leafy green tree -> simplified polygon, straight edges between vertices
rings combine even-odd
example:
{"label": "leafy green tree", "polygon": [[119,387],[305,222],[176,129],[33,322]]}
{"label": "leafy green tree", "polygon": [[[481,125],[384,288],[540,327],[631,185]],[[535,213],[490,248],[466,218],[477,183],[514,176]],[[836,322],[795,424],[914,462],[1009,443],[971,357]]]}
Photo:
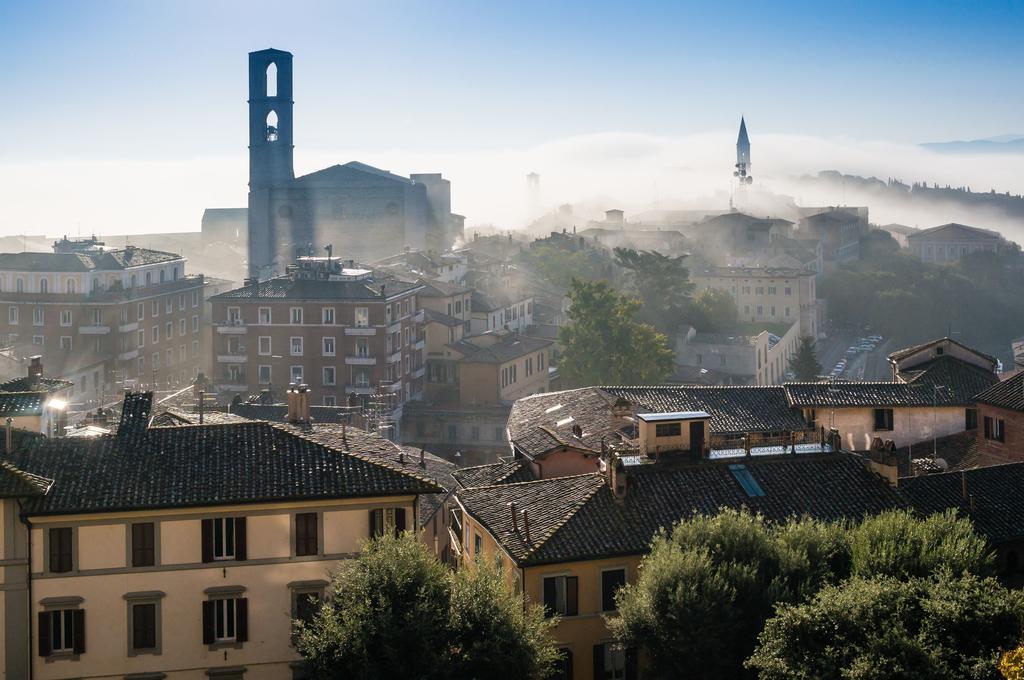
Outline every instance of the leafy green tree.
{"label": "leafy green tree", "polygon": [[687,299],[695,286],[689,281],[689,270],[684,264],[687,255],[670,256],[654,251],[639,251],[629,248],[614,248],[615,263],[629,272],[635,289],[643,304],[641,319],[666,332],[673,332],[686,305]]}
{"label": "leafy green tree", "polygon": [[817,358],[814,339],[808,336],[804,336],[800,338],[798,349],[789,362],[789,368],[793,373],[797,381],[815,381],[821,373],[822,367]]}
{"label": "leafy green tree", "polygon": [[669,346],[667,338],[652,327],[633,320],[640,306],[638,300],[618,294],[604,281],[586,282],[574,280],[568,292],[570,324],[561,329],[559,337],[563,350],[559,363],[559,371],[562,378],[568,385],[633,384],[656,384],[664,381],[674,369],[674,354]]}
{"label": "leafy green tree", "polygon": [[955,576],[946,569],[933,577],[905,580],[892,577],[854,578],[841,584],[824,588],[808,603],[781,606],[777,615],[768,621],[759,639],[759,645],[747,664],[763,680],[927,680],[942,678],[970,680],[1000,677],[999,664],[1001,653],[1016,646],[1024,630],[1024,603],[1019,593],[1009,591],[994,579],[969,575]]}
{"label": "leafy green tree", "polygon": [[560,290],[567,290],[573,279],[594,280],[607,278],[610,274],[611,260],[600,261],[598,251],[570,251],[540,243],[522,252],[521,257],[523,263],[540,277]]}
{"label": "leafy green tree", "polygon": [[298,649],[308,662],[314,678],[417,678],[421,680],[488,677],[494,668],[508,669],[512,677],[539,679],[548,676],[557,653],[549,633],[552,624],[536,606],[525,610],[494,567],[484,565],[453,574],[436,560],[411,532],[397,538],[383,537],[366,542],[358,558],[343,563],[332,580],[331,595],[309,625],[299,624]]}
{"label": "leafy green tree", "polygon": [[686,307],[683,318],[700,332],[719,333],[724,332],[736,326],[738,318],[738,311],[733,297],[729,292],[719,289],[708,289],[698,293]]}

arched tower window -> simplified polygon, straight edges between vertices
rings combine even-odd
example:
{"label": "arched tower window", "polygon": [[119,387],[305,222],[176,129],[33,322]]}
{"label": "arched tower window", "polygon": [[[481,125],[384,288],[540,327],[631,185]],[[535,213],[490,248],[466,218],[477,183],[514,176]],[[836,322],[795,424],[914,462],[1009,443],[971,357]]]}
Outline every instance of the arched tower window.
{"label": "arched tower window", "polygon": [[266,140],[269,142],[275,142],[278,138],[278,117],[275,111],[272,110],[268,113],[266,121]]}
{"label": "arched tower window", "polygon": [[268,97],[276,97],[278,89],[277,86],[277,68],[276,63],[272,62],[268,66],[266,72],[266,93]]}
{"label": "arched tower window", "polygon": [[152,277],[151,272],[146,272],[145,277],[145,284],[148,288],[152,283]]}
{"label": "arched tower window", "polygon": [[173,272],[172,277],[174,281],[178,280],[179,271],[177,266],[173,267]]}
{"label": "arched tower window", "polygon": [[137,284],[137,276],[136,274],[132,274],[130,278],[130,288],[136,288]]}
{"label": "arched tower window", "polygon": [[76,294],[76,283],[74,279],[68,279],[66,283],[66,292],[69,294]]}
{"label": "arched tower window", "polygon": [[48,293],[48,279],[44,277],[40,280],[39,288],[41,293],[45,294]]}

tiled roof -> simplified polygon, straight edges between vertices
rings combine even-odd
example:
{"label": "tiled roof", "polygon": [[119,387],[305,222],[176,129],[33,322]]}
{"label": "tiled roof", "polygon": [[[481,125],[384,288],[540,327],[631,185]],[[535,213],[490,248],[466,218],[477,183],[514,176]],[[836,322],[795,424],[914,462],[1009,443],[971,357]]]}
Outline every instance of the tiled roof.
{"label": "tiled roof", "polygon": [[456,480],[452,477],[457,465],[423,450],[396,444],[388,440],[353,427],[343,427],[337,424],[315,424],[310,426],[294,425],[285,427],[309,440],[339,451],[353,452],[400,472],[437,485],[441,491],[437,493],[422,493],[419,497],[419,518],[422,526],[430,520],[446,499],[456,489]]}
{"label": "tiled roof", "polygon": [[964,469],[977,466],[977,431],[970,430],[939,437],[934,439],[930,438],[896,449],[895,453],[900,463],[900,476],[909,476],[909,461],[933,457],[945,461],[948,470]]}
{"label": "tiled roof", "polygon": [[807,427],[800,413],[790,408],[784,388],[780,386],[721,386],[684,385],[680,386],[634,387],[603,387],[606,392],[617,397],[622,397],[650,412],[693,411],[705,411],[710,414],[709,425],[711,433],[741,433],[803,430]]}
{"label": "tiled roof", "polygon": [[973,239],[992,240],[1001,240],[1000,232],[956,223],[948,223],[943,225],[917,231],[908,235],[908,239],[953,240]]}
{"label": "tiled roof", "polygon": [[[900,480],[900,489],[903,494],[918,511],[927,514],[953,509],[974,521],[975,529],[993,543],[1018,540],[1024,537],[1024,463],[1011,463],[1002,465],[982,467],[956,472],[924,475]],[[963,497],[965,479],[968,497]],[[973,495],[974,510],[970,509]]]}
{"label": "tiled roof", "polygon": [[460,468],[453,472],[453,476],[460,488],[467,488],[479,486],[487,486],[527,481],[532,481],[534,478],[527,466],[521,460],[512,460],[476,466]]}
{"label": "tiled roof", "polygon": [[987,360],[994,366],[997,362],[996,358],[986,354],[948,337],[943,337],[916,345],[898,350],[889,354],[887,358],[891,361],[899,361],[914,354],[919,352],[924,349],[944,343],[950,343]]}
{"label": "tiled roof", "polygon": [[31,474],[56,481],[45,496],[28,500],[24,509],[30,514],[84,513],[149,508],[183,507],[292,500],[437,493],[438,487],[421,476],[398,471],[355,446],[343,451],[316,441],[286,426],[257,422],[232,424],[134,429],[105,437],[44,439],[7,454],[7,462]]}
{"label": "tiled roof", "polygon": [[[168,408],[154,415],[150,421],[150,427],[163,427],[200,424],[199,413],[186,411],[176,408]],[[245,422],[253,419],[223,412],[206,410],[203,415],[203,424],[216,424]]]}
{"label": "tiled roof", "polygon": [[950,405],[968,405],[974,403],[976,395],[999,382],[998,376],[992,371],[967,362],[950,355],[941,355],[925,362],[915,365],[911,371],[899,373],[899,377],[912,385],[922,385],[931,389],[936,385],[939,389],[939,403]]}
{"label": "tiled roof", "polygon": [[1024,411],[1024,372],[1018,372],[1010,378],[994,384],[976,395],[977,402],[1005,409],[1020,411]]}
{"label": "tiled roof", "polygon": [[[232,414],[251,420],[263,420],[282,423],[286,421],[287,413],[287,404],[271,404],[249,403],[243,403],[232,405],[231,410]],[[348,422],[349,416],[342,408],[334,406],[310,405],[310,416],[314,423],[337,423]]]}
{"label": "tiled roof", "polygon": [[[866,468],[861,458],[841,453],[803,457],[783,457],[736,461],[743,465],[765,495],[752,497],[746,493],[728,463],[707,462],[697,465],[654,464],[627,466],[628,489],[624,499],[616,502],[601,473],[464,489],[456,493],[459,500],[468,513],[480,522],[502,545],[520,566],[645,553],[656,531],[696,514],[714,514],[724,507],[747,507],[774,522],[805,515],[824,520],[858,519],[866,515],[907,505],[897,492]],[[527,543],[521,516],[517,531],[513,531],[509,502],[514,502],[529,515],[531,542]]]}
{"label": "tiled roof", "polygon": [[241,287],[215,296],[210,299],[295,300],[383,300],[382,292],[388,297],[419,289],[419,284],[400,281],[396,279],[342,281],[332,280],[294,279],[288,276],[281,276],[269,280]]}
{"label": "tiled roof", "polygon": [[929,384],[924,383],[880,382],[819,382],[815,383],[788,383],[784,386],[790,402],[794,407],[805,408],[825,407],[847,408],[927,407],[949,405],[961,405],[974,403],[970,400],[960,401],[957,395],[945,390],[936,390]]}
{"label": "tiled roof", "polygon": [[553,343],[549,340],[521,335],[517,336],[509,335],[488,346],[482,347],[467,340],[460,341],[447,346],[463,354],[463,363],[504,363],[540,350],[550,347]]}
{"label": "tiled roof", "polygon": [[455,327],[465,325],[465,321],[438,311],[427,308],[423,308],[424,312],[425,322],[436,322],[449,327]]}
{"label": "tiled roof", "polygon": [[0,392],[0,417],[10,417],[26,415],[41,415],[47,396],[45,392],[34,391],[30,392]]}
{"label": "tiled roof", "polygon": [[28,252],[0,254],[0,270],[13,271],[56,272],[88,272],[96,270],[109,271],[122,270],[131,267],[182,259],[180,254],[141,248],[130,247],[125,249],[104,251],[69,253]]}
{"label": "tiled roof", "polygon": [[[510,440],[516,448],[533,459],[562,446],[567,446],[599,453],[601,449],[601,438],[614,436],[620,430],[628,432],[631,437],[634,430],[634,422],[621,417],[613,417],[611,408],[616,399],[595,386],[579,389],[533,395],[516,401],[509,416],[508,427]],[[581,436],[575,436],[573,426],[579,426],[582,430]]]}
{"label": "tiled roof", "polygon": [[65,380],[45,377],[39,378],[35,384],[26,376],[5,381],[0,384],[0,391],[5,392],[21,392],[40,391],[49,393],[59,391],[71,387],[73,383]]}
{"label": "tiled roof", "polygon": [[0,498],[25,498],[45,494],[52,484],[51,480],[23,471],[6,460],[0,459]]}
{"label": "tiled roof", "polygon": [[419,283],[425,287],[420,296],[427,297],[447,297],[460,294],[464,294],[472,292],[472,288],[461,284],[429,279],[420,279]]}

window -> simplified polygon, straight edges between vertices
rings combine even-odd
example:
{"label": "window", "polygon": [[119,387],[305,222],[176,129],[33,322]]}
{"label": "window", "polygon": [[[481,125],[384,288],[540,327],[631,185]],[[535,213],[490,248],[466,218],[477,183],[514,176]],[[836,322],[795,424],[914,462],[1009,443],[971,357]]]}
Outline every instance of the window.
{"label": "window", "polygon": [[299,365],[290,366],[290,381],[294,383],[302,383],[304,374],[303,366]]}
{"label": "window", "polygon": [[984,419],[984,439],[1001,442],[1005,442],[1004,420],[987,416]]}
{"label": "window", "polygon": [[246,517],[223,517],[202,520],[202,536],[203,562],[210,562],[224,560],[246,560]]}
{"label": "window", "polygon": [[24,292],[24,281],[21,277],[16,280],[16,293],[20,293]]}
{"label": "window", "polygon": [[290,310],[290,324],[303,324],[303,311],[301,307],[291,307]]}
{"label": "window", "polygon": [[370,379],[369,372],[366,368],[355,368],[353,372],[353,382],[356,387],[368,387]]}
{"label": "window", "polygon": [[480,556],[482,549],[482,538],[479,534],[474,532],[473,553],[474,556]]}
{"label": "window", "polygon": [[769,286],[768,289],[768,294],[771,295],[775,295],[777,288],[773,286]]}
{"label": "window", "polygon": [[632,649],[626,649],[620,645],[606,643],[593,646],[594,677],[603,680],[631,680],[636,677],[636,671],[635,654]]}
{"label": "window", "polygon": [[874,431],[893,431],[893,409],[881,408],[883,409],[874,409]]}
{"label": "window", "polygon": [[759,295],[763,295],[764,293],[764,288],[763,286],[760,286],[756,287],[756,294]]}
{"label": "window", "polygon": [[187,322],[185,318],[181,318],[179,321],[179,336],[185,336],[187,332]]}
{"label": "window", "polygon": [[396,537],[402,532],[406,531],[406,512],[405,508],[382,508],[369,511],[369,534],[372,539],[392,532]]}
{"label": "window", "polygon": [[[129,647],[129,656],[145,653],[160,653],[159,646],[159,600],[149,601],[139,601],[130,594],[125,596],[129,601],[128,610],[128,628],[130,636]],[[152,597],[149,593],[145,595]]]}
{"label": "window", "polygon": [[271,314],[271,307],[259,307],[258,310],[258,323],[262,325],[267,325],[271,324],[272,315]]}
{"label": "window", "polygon": [[155,525],[152,521],[143,523],[132,523],[131,528],[131,563],[133,567],[155,566]]}
{"label": "window", "polygon": [[224,598],[216,598],[203,602],[203,644],[214,644],[228,642],[246,642],[248,634],[247,599],[239,597],[228,597]]}
{"label": "window", "polygon": [[44,325],[44,309],[40,307],[34,307],[33,310],[33,325],[38,326]]}
{"label": "window", "polygon": [[791,296],[792,292],[792,291],[791,287],[786,286],[784,290],[784,294],[787,296]]}
{"label": "window", "polygon": [[159,300],[154,298],[151,302],[151,314],[153,318],[159,316]]}
{"label": "window", "polygon": [[[154,371],[158,370],[160,366],[160,355],[158,351],[152,355],[152,367]],[[238,368],[233,366],[232,368]]]}
{"label": "window", "polygon": [[165,298],[165,314],[169,314],[173,313],[173,299],[170,295]]}
{"label": "window", "polygon": [[355,344],[356,356],[361,358],[365,358],[369,357],[369,343],[367,338],[362,337],[358,337]]}
{"label": "window", "polygon": [[199,315],[192,315],[192,333],[198,333],[199,329]]}
{"label": "window", "polygon": [[145,307],[144,303],[139,302],[137,306],[137,320],[142,321],[145,317]]}
{"label": "window", "polygon": [[656,437],[676,437],[681,436],[681,423],[677,422],[671,422],[667,423],[656,423],[655,433]]}
{"label": "window", "polygon": [[192,291],[192,307],[198,307],[200,298],[199,291]]}
{"label": "window", "polygon": [[288,585],[292,590],[292,620],[301,621],[308,624],[312,622],[324,598],[324,590],[327,582],[321,581],[308,581]]}
{"label": "window", "polygon": [[46,657],[55,654],[81,654],[85,652],[85,612],[81,609],[56,609],[39,613],[39,655]]}
{"label": "window", "polygon": [[323,405],[332,407],[337,406],[337,400],[336,396],[332,395],[324,395],[323,400]]}
{"label": "window", "polygon": [[72,314],[71,310],[61,310],[60,315],[60,325],[63,327],[68,327],[72,325]]}
{"label": "window", "polygon": [[333,325],[335,322],[335,308],[331,307],[323,307],[322,310],[322,323],[325,325]]}
{"label": "window", "polygon": [[73,529],[70,527],[50,528],[48,532],[49,546],[49,572],[56,573],[64,573],[72,571],[73,567]]}
{"label": "window", "polygon": [[602,611],[614,611],[618,609],[615,602],[615,596],[620,587],[625,586],[626,578],[625,569],[621,568],[602,571]]}
{"label": "window", "polygon": [[357,307],[355,310],[355,317],[354,319],[355,327],[360,328],[365,328],[369,326],[368,320],[369,322],[368,308],[362,307]]}
{"label": "window", "polygon": [[258,382],[261,384],[270,384],[271,380],[271,365],[260,365],[258,368]]}
{"label": "window", "polygon": [[303,356],[303,337],[299,336],[294,336],[290,338],[290,354],[293,356]]}
{"label": "window", "polygon": [[173,323],[168,321],[165,325],[165,339],[169,340],[173,338]]}
{"label": "window", "polygon": [[159,341],[159,325],[154,325],[151,330],[152,336],[151,344],[157,344]]}
{"label": "window", "polygon": [[8,314],[9,324],[14,325],[19,324],[19,318],[18,307],[12,306],[8,308]]}
{"label": "window", "polygon": [[60,346],[61,350],[66,351],[72,351],[72,336],[60,336]]}
{"label": "window", "polygon": [[48,280],[46,277],[42,277],[40,281],[39,288],[39,292],[44,294],[48,293]]}
{"label": "window", "polygon": [[310,556],[319,554],[318,527],[318,513],[314,512],[307,513],[297,513],[295,516],[295,556]]}
{"label": "window", "polygon": [[967,408],[965,411],[965,430],[976,430],[978,426],[978,413],[976,408]]}
{"label": "window", "polygon": [[332,386],[336,384],[336,368],[333,366],[325,366],[322,371],[323,385],[327,386],[328,385]]}
{"label": "window", "polygon": [[555,614],[562,616],[574,616],[578,614],[578,577],[560,575],[543,578],[543,596],[546,616],[550,617]]}
{"label": "window", "polygon": [[38,346],[44,346],[45,336],[41,335],[33,335],[31,340],[31,344]]}
{"label": "window", "polygon": [[145,343],[145,333],[144,329],[137,330],[137,347],[143,347]]}
{"label": "window", "polygon": [[[179,311],[184,311],[186,308],[186,299],[184,294],[180,294],[178,298],[178,305]],[[174,269],[175,273],[174,278],[177,279],[177,268]]]}
{"label": "window", "polygon": [[335,337],[324,337],[322,341],[322,356],[335,356]]}
{"label": "window", "polygon": [[730,472],[745,492],[750,497],[760,497],[765,495],[764,491],[748,469],[742,464],[731,464],[729,467]]}
{"label": "window", "polygon": [[271,355],[272,351],[271,336],[260,336],[258,339],[258,355]]}

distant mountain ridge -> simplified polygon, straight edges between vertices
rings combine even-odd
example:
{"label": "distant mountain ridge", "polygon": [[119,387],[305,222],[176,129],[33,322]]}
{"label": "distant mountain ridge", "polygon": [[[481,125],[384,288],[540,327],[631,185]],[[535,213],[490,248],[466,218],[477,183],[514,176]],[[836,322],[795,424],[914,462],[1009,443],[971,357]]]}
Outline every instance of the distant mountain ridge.
{"label": "distant mountain ridge", "polygon": [[985,139],[924,143],[919,146],[939,153],[956,154],[1024,154],[1024,135],[1009,134]]}

